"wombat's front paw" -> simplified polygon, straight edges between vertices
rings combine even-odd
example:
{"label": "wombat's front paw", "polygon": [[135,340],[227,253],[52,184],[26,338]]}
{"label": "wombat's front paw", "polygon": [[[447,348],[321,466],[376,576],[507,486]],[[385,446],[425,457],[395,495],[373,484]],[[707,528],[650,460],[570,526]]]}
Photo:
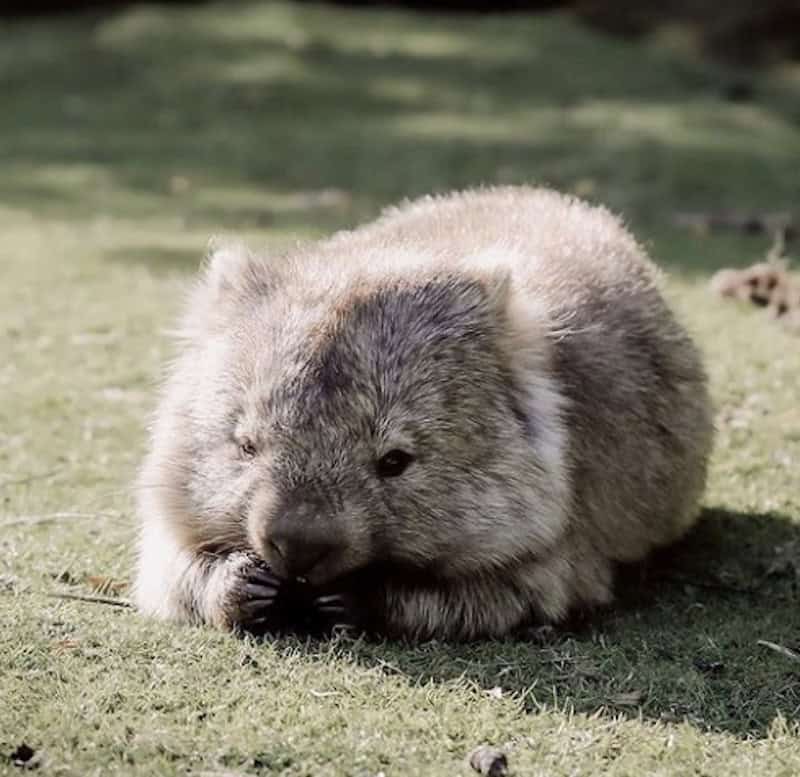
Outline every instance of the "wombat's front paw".
{"label": "wombat's front paw", "polygon": [[276,577],[260,559],[243,553],[235,553],[228,557],[215,572],[209,593],[212,604],[209,620],[216,625],[240,633],[248,633],[256,635],[293,633],[302,635],[321,636],[342,629],[355,629],[359,627],[353,595],[335,590],[318,590],[303,582],[282,580]]}
{"label": "wombat's front paw", "polygon": [[326,636],[337,630],[358,628],[358,624],[351,595],[334,590],[317,589],[304,582],[296,581],[282,581],[278,593],[270,607],[267,618],[264,623],[265,630],[274,633],[291,634],[316,637]]}
{"label": "wombat's front paw", "polygon": [[261,634],[271,629],[272,613],[282,582],[258,559],[243,553],[236,553],[227,558],[215,575],[216,579],[212,583],[212,599],[211,620],[217,625],[227,629],[250,633]]}
{"label": "wombat's front paw", "polygon": [[325,634],[337,631],[354,631],[362,627],[362,619],[357,615],[353,594],[336,592],[319,594],[313,597],[305,619],[305,630],[310,633]]}

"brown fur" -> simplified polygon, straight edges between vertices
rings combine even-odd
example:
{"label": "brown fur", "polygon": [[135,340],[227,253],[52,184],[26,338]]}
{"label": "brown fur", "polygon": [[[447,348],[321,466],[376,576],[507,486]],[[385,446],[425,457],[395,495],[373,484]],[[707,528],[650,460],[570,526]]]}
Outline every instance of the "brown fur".
{"label": "brown fur", "polygon": [[788,271],[787,262],[779,259],[771,259],[740,270],[724,269],[716,273],[711,280],[712,291],[722,297],[751,303],[767,310],[771,318],[779,320],[789,331],[800,331],[800,282]]}
{"label": "brown fur", "polygon": [[[143,612],[165,618],[235,626],[248,610],[248,570],[261,558],[281,575],[289,572],[281,547],[325,549],[305,575],[313,586],[365,576],[353,590],[355,605],[383,633],[414,638],[501,636],[535,618],[557,622],[572,609],[610,601],[614,562],[633,561],[680,536],[693,522],[704,483],[712,432],[705,378],[697,352],[656,289],[656,271],[630,235],[608,212],[546,190],[508,187],[425,199],[391,210],[376,222],[277,257],[256,256],[239,246],[214,250],[181,324],[180,350],[164,388],[139,486],[140,546],[135,598]],[[378,477],[375,462],[392,449],[415,456],[400,476]]]}

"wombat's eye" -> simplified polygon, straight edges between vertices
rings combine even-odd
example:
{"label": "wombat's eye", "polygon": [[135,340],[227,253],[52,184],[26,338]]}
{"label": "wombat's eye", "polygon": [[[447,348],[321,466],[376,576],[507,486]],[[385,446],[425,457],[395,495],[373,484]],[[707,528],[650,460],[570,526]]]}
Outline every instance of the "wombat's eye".
{"label": "wombat's eye", "polygon": [[242,458],[247,459],[251,459],[256,456],[257,450],[255,444],[249,439],[245,437],[239,444],[239,452]]}
{"label": "wombat's eye", "polygon": [[390,451],[380,458],[376,463],[376,468],[378,476],[382,478],[393,477],[401,475],[413,461],[414,457],[411,454],[399,449],[395,449]]}

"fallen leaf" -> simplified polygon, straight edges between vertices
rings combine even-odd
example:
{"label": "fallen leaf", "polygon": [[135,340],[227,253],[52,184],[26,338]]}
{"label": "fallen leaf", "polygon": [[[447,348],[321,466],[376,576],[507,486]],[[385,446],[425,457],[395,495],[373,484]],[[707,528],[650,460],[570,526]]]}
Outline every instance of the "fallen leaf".
{"label": "fallen leaf", "polygon": [[80,642],[78,640],[70,639],[57,640],[53,645],[53,652],[58,653],[62,653],[76,648],[80,646]]}

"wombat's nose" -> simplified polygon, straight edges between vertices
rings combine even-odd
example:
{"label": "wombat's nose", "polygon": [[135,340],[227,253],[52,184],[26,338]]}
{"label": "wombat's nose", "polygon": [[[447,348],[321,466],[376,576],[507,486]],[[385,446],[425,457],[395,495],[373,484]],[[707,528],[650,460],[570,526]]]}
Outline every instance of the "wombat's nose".
{"label": "wombat's nose", "polygon": [[335,544],[330,537],[317,530],[310,530],[306,527],[283,526],[271,533],[269,544],[275,556],[273,560],[278,574],[284,573],[287,578],[306,577],[331,554],[335,548]]}

